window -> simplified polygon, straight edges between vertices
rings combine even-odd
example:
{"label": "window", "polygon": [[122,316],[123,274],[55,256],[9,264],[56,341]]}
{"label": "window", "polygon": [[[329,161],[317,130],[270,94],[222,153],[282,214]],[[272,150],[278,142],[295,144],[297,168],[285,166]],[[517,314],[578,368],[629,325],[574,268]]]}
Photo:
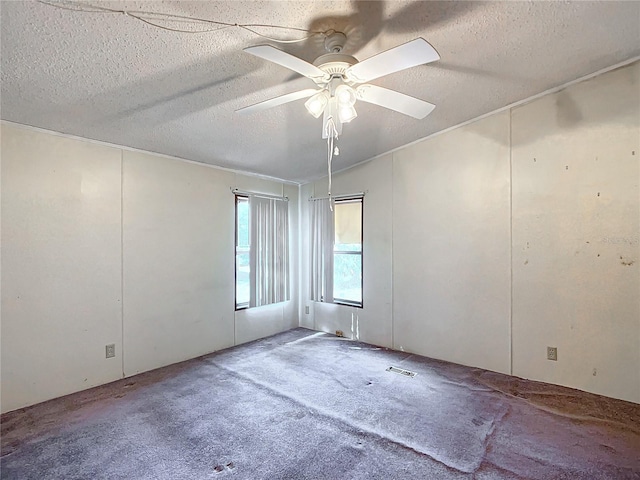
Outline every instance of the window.
{"label": "window", "polygon": [[349,196],[342,196],[334,200],[326,198],[312,198],[310,202],[310,283],[309,288],[311,301],[342,304],[363,308],[363,197],[361,193]]}
{"label": "window", "polygon": [[334,201],[334,230],[333,265],[333,298],[336,303],[362,307],[363,303],[362,292],[363,282],[362,267],[363,197],[343,198]]}
{"label": "window", "polygon": [[248,308],[250,301],[250,236],[249,231],[250,225],[249,214],[249,200],[247,196],[236,195],[236,222],[235,235],[236,239],[235,244],[235,289],[236,309]]}
{"label": "window", "polygon": [[236,194],[235,263],[235,298],[236,310],[286,301],[290,299],[289,280],[289,249],[288,198],[271,197],[255,194]]}

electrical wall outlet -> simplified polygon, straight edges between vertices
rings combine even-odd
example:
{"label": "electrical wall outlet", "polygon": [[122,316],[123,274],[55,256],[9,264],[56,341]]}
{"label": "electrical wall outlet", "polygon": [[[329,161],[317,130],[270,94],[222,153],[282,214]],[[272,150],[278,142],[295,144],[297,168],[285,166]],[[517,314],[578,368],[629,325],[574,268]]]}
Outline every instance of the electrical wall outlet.
{"label": "electrical wall outlet", "polygon": [[305,314],[309,314],[309,306],[305,306]]}
{"label": "electrical wall outlet", "polygon": [[547,358],[548,360],[557,361],[557,347],[549,347],[548,345],[547,350]]}
{"label": "electrical wall outlet", "polygon": [[110,345],[106,345],[105,349],[106,353],[106,358],[111,358],[115,357],[115,344],[108,344]]}

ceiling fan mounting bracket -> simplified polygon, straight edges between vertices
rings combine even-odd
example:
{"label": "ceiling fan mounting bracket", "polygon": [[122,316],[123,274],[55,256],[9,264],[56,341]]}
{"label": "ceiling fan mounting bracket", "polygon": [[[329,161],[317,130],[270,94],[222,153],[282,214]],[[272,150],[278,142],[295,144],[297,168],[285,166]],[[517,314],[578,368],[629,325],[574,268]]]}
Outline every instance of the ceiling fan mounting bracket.
{"label": "ceiling fan mounting bracket", "polygon": [[332,33],[326,35],[324,43],[325,48],[327,52],[332,53],[341,53],[346,43],[347,38],[345,34],[341,32],[332,31]]}

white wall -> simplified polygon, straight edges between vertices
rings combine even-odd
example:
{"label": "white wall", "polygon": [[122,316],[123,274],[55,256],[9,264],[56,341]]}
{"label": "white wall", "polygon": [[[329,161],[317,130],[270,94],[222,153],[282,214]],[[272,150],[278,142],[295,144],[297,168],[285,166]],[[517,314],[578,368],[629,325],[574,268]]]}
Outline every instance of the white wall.
{"label": "white wall", "polygon": [[[297,273],[297,187],[155,155],[127,150],[2,123],[2,355],[2,412],[33,404],[281,331],[298,325],[297,274],[292,280],[292,301],[235,313],[234,309],[234,198],[230,188],[289,195],[292,221],[292,269]],[[105,359],[105,344],[116,344],[116,358]]]}
{"label": "white wall", "polygon": [[123,258],[125,375],[132,375],[234,345],[234,265],[228,260],[233,257],[234,199],[229,189],[235,179],[233,173],[136,152],[125,151],[123,167]]}
{"label": "white wall", "polygon": [[[512,119],[513,202],[513,367],[515,375],[561,384],[640,403],[640,189],[640,63],[611,72],[513,110]],[[546,346],[558,347],[558,362],[546,361]]]}
{"label": "white wall", "polygon": [[[3,124],[1,148],[2,164],[2,216],[1,245],[2,249],[1,348],[2,412],[118,379],[122,377],[121,348],[122,329],[120,196],[121,152],[117,149],[11,127]],[[105,360],[105,344],[117,343],[116,358]]]}
{"label": "white wall", "polygon": [[299,290],[300,294],[299,311],[300,326],[309,329],[318,329],[315,324],[314,319],[314,308],[316,303],[310,301],[310,235],[309,212],[308,201],[314,194],[314,185],[310,183],[301,186],[299,190],[299,230],[298,232],[300,240],[299,251],[300,258],[299,269]]}
{"label": "white wall", "polygon": [[509,179],[509,113],[503,112],[393,153],[393,242],[394,346],[399,349],[509,374],[510,256]]}
{"label": "white wall", "polygon": [[[567,386],[640,403],[640,63],[635,63],[456,129],[432,137],[334,176],[335,194],[366,190],[364,246],[364,308],[359,323],[374,326],[378,333],[363,335],[363,340],[458,363]],[[301,305],[310,304],[310,315],[301,314],[301,325],[325,331],[349,330],[352,308],[309,302],[308,289],[301,288]],[[325,180],[302,186],[301,196],[325,193]],[[546,360],[546,346],[558,347],[558,361]],[[302,245],[303,281],[307,276],[308,250]],[[303,208],[301,236],[304,240],[309,219]],[[391,312],[385,307],[392,297]],[[374,301],[373,312],[366,309]]]}

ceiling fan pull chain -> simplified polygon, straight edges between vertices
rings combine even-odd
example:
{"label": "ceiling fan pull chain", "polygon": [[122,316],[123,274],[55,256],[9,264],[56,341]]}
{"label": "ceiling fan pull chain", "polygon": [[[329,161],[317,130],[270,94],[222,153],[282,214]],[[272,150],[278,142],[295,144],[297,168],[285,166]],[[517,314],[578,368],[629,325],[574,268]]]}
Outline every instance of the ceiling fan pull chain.
{"label": "ceiling fan pull chain", "polygon": [[328,195],[330,207],[330,210],[333,211],[333,206],[331,193],[332,187],[332,161],[334,153],[334,140],[338,140],[338,133],[332,116],[329,116],[325,128],[326,128],[327,138],[328,164],[327,166],[328,170]]}

